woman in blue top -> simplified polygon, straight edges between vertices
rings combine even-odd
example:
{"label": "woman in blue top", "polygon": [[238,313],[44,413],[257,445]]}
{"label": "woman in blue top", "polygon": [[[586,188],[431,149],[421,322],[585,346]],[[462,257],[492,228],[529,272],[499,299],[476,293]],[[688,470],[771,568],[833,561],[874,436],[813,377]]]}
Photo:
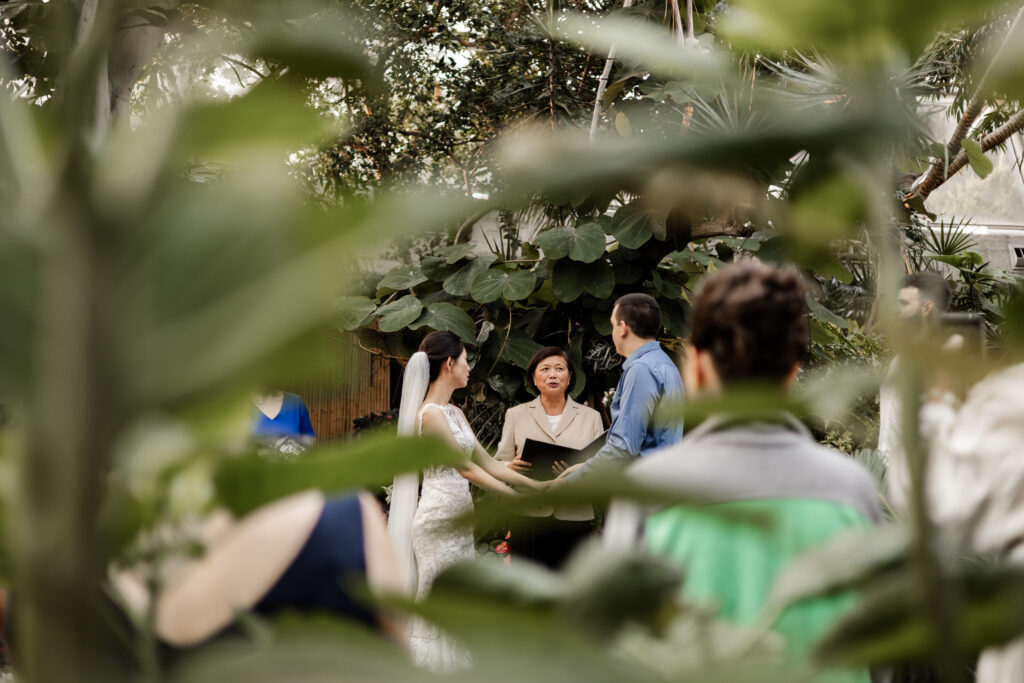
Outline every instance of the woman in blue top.
{"label": "woman in blue top", "polygon": [[265,444],[268,450],[289,457],[294,457],[300,454],[312,444],[315,434],[306,406],[298,395],[280,390],[268,393],[261,393],[254,396],[255,411],[253,433],[254,437]]}

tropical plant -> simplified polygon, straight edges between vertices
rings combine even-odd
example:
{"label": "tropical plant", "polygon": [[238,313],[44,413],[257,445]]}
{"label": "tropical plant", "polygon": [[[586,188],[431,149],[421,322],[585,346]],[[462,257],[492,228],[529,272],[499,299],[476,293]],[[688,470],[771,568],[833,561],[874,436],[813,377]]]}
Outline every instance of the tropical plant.
{"label": "tropical plant", "polygon": [[[436,444],[379,437],[315,450],[296,463],[268,463],[243,449],[249,387],[318,371],[318,345],[341,293],[343,324],[397,357],[427,328],[452,329],[473,348],[475,398],[481,386],[510,401],[522,396],[522,363],[540,342],[564,342],[583,371],[573,391],[602,395],[615,359],[599,341],[612,297],[626,288],[651,291],[664,303],[668,333],[685,334],[687,294],[696,278],[745,252],[814,270],[823,279],[851,279],[832,247],[866,230],[879,255],[878,281],[891,285],[899,270],[891,219],[893,160],[918,140],[895,79],[944,28],[981,20],[997,3],[874,3],[848,13],[831,3],[739,0],[721,15],[706,2],[671,34],[658,17],[682,17],[678,3],[645,3],[597,22],[597,3],[580,3],[581,16],[555,6],[516,5],[518,54],[528,54],[534,70],[517,75],[504,52],[489,56],[529,90],[508,90],[506,103],[546,104],[547,124],[488,147],[488,199],[453,196],[448,175],[426,191],[411,190],[430,160],[466,140],[439,137],[441,146],[420,156],[382,138],[396,113],[383,85],[389,67],[427,79],[416,60],[430,54],[431,17],[444,20],[444,2],[379,17],[360,4],[360,22],[347,23],[335,4],[218,3],[208,6],[243,27],[225,49],[238,70],[257,64],[261,76],[235,98],[156,109],[134,123],[122,111],[139,65],[194,8],[55,0],[2,5],[4,46],[21,71],[0,76],[12,97],[0,101],[0,275],[0,387],[14,417],[3,433],[13,484],[3,489],[12,582],[19,594],[18,669],[25,680],[269,680],[335,677],[381,682],[421,678],[396,647],[333,620],[292,618],[268,625],[245,618],[237,636],[181,656],[173,670],[164,670],[149,613],[126,629],[100,591],[110,566],[149,566],[150,589],[160,589],[154,564],[194,548],[167,547],[152,530],[220,504],[238,513],[312,486],[332,492],[384,483],[395,474],[455,460]],[[864,592],[860,607],[820,646],[817,666],[843,666],[921,658],[958,672],[959,655],[1019,635],[1020,570],[963,564],[942,557],[926,517],[914,515],[908,532],[898,526],[839,541],[787,569],[754,629],[724,624],[678,596],[678,572],[651,558],[579,556],[566,575],[531,572],[515,578],[488,564],[455,569],[441,579],[433,599],[391,606],[423,614],[466,640],[480,667],[516,655],[516,666],[494,666],[488,677],[502,680],[794,680],[808,675],[778,667],[770,626],[789,602],[853,587]],[[494,255],[455,239],[372,279],[368,291],[351,291],[350,265],[373,241],[415,230],[457,233],[489,211],[518,209],[540,199],[546,221],[537,235],[509,231]],[[781,61],[795,50],[826,55],[859,96],[851,107],[823,98],[813,107],[793,108],[779,80],[748,86],[750,51]],[[538,504],[626,496],[657,505],[658,495],[606,479],[540,496],[479,504],[482,521]],[[338,197],[312,204],[287,160],[344,146],[352,140],[352,155],[338,154]],[[760,396],[778,407],[811,403],[834,419],[864,387],[855,378],[830,375],[797,397]],[[605,87],[595,135],[573,135],[570,124],[590,100],[591,75],[612,46],[629,69]],[[369,104],[348,135],[307,105],[322,84]],[[820,354],[871,353],[871,340],[815,307]],[[489,8],[458,6],[439,41],[462,48],[458,28]],[[924,510],[923,460],[910,433],[915,510]],[[416,125],[445,127],[417,90]],[[738,406],[737,396],[689,404],[690,412]],[[698,17],[715,19],[703,42],[694,37]],[[410,41],[379,43],[370,27]],[[389,58],[408,44],[409,64]],[[576,85],[574,101],[552,97]]]}

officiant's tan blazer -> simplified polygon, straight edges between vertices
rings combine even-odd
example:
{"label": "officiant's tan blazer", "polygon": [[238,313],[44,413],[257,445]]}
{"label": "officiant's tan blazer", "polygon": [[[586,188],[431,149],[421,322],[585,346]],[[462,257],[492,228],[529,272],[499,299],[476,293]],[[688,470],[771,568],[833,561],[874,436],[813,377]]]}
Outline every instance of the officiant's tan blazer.
{"label": "officiant's tan blazer", "polygon": [[600,414],[596,410],[580,404],[567,397],[565,408],[556,429],[552,431],[542,403],[539,397],[531,401],[511,408],[506,413],[502,436],[495,454],[496,460],[509,461],[521,455],[527,439],[578,449],[588,445],[603,432],[604,428]]}
{"label": "officiant's tan blazer", "polygon": [[[603,433],[604,428],[600,413],[592,408],[577,403],[567,396],[563,413],[556,429],[552,430],[543,406],[539,397],[531,401],[511,408],[506,413],[502,436],[495,454],[496,459],[508,462],[521,455],[527,439],[578,449],[586,446]],[[547,506],[532,511],[529,516],[545,517],[553,514],[558,519],[570,521],[581,521],[593,519],[593,510],[588,505],[573,507],[559,507],[556,511]]]}

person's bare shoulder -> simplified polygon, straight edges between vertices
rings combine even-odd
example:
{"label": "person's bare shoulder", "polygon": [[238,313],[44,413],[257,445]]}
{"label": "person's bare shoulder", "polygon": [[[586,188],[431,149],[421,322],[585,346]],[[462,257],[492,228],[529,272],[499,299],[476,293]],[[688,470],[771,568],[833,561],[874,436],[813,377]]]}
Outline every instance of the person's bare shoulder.
{"label": "person's bare shoulder", "polygon": [[422,408],[421,418],[423,430],[438,433],[449,431],[447,419],[440,408],[436,406],[429,405]]}

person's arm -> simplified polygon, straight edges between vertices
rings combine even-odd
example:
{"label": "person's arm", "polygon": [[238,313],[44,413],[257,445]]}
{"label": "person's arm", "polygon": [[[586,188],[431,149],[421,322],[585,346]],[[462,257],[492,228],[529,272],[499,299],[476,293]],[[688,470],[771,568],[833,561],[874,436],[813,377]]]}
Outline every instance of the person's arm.
{"label": "person's arm", "polygon": [[506,412],[506,421],[503,430],[503,435],[495,457],[491,456],[478,441],[475,441],[472,459],[484,471],[496,479],[508,484],[530,488],[545,488],[544,484],[535,481],[521,474],[515,469],[498,462],[497,455],[505,450],[510,451],[515,457],[514,434],[514,426],[508,418],[508,414]]}
{"label": "person's arm", "polygon": [[546,488],[544,483],[535,481],[500,463],[487,453],[480,443],[476,441],[473,456],[476,463],[486,472],[497,479],[509,484],[537,489]]}
{"label": "person's arm", "polygon": [[[487,491],[504,495],[514,495],[515,491],[506,484],[493,476],[468,458],[465,463],[457,467],[460,474],[472,483]],[[422,414],[422,432],[431,434],[440,438],[453,450],[461,452],[461,448],[455,438],[448,424],[447,418],[443,414],[439,408],[428,407]],[[479,443],[474,448],[480,448]]]}
{"label": "person's arm", "polygon": [[[512,496],[517,494],[509,485],[493,476],[474,462],[470,462],[463,468],[459,468],[459,473],[473,484],[486,491],[502,495]],[[505,472],[510,472],[506,468],[502,467]]]}
{"label": "person's arm", "polygon": [[605,445],[592,457],[585,462],[568,468],[559,477],[576,481],[581,476],[596,469],[611,466],[623,466],[640,454],[643,441],[649,427],[658,395],[658,382],[649,368],[639,364],[630,368],[627,374],[623,377],[620,389],[621,395],[618,402],[619,409],[609,429]]}
{"label": "person's arm", "polygon": [[532,467],[532,463],[521,459],[516,453],[515,436],[515,429],[516,421],[510,408],[506,413],[503,427],[502,436],[494,456],[495,460],[503,462],[506,467],[516,472],[528,472]]}

